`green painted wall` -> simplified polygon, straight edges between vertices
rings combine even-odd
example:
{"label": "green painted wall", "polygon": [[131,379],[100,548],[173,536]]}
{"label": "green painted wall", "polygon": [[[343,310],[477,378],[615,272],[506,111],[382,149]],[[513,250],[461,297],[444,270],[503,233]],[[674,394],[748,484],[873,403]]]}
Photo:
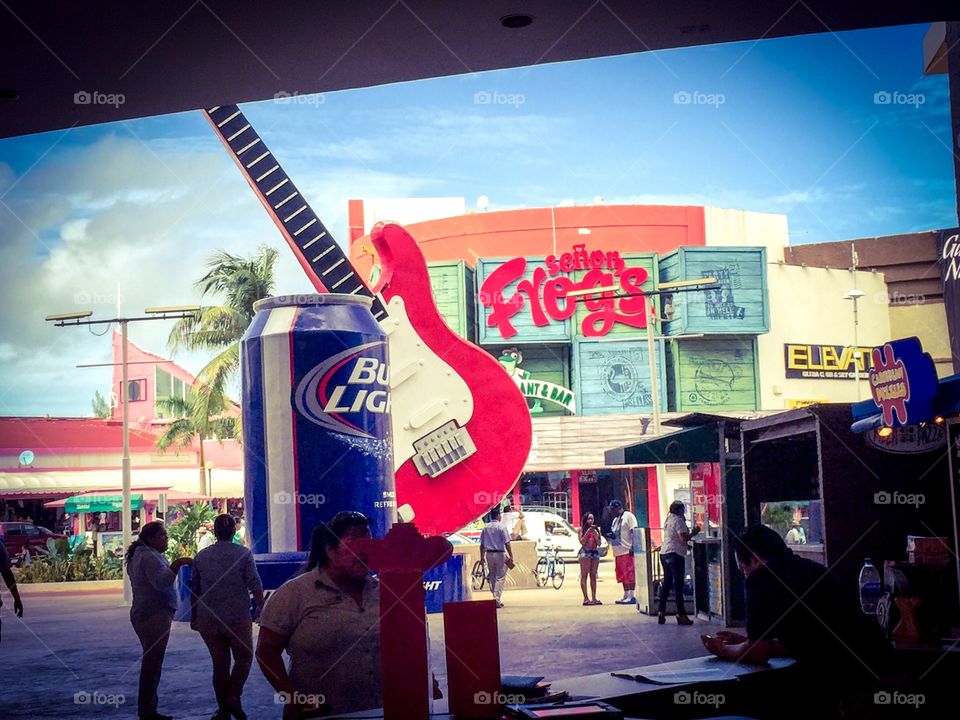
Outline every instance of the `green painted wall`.
{"label": "green painted wall", "polygon": [[428,272],[435,302],[441,315],[452,330],[462,337],[475,342],[476,338],[476,292],[474,284],[474,270],[461,261],[455,262],[441,262],[428,264]]}
{"label": "green painted wall", "polygon": [[[698,333],[713,334],[739,334],[764,333],[769,330],[769,313],[767,287],[766,257],[765,248],[749,247],[718,248],[710,247],[692,247],[680,249],[661,259],[659,269],[661,283],[716,277],[721,287],[718,291],[679,292],[672,295],[672,320],[663,323],[664,334],[673,335]],[[671,317],[671,307],[664,296],[662,315]]]}
{"label": "green painted wall", "polygon": [[[607,343],[594,340],[584,340],[574,343],[574,367],[578,414],[587,415],[599,415],[652,412],[653,407],[650,377],[650,365],[646,339],[637,341]],[[655,348],[661,410],[666,411],[666,380],[663,341],[656,341]]]}
{"label": "green painted wall", "polygon": [[[532,344],[569,341],[570,337],[571,320],[558,321],[550,319],[547,325],[537,327],[533,322],[528,303],[524,295],[525,306],[511,318],[511,323],[517,329],[517,334],[507,340],[502,337],[498,328],[487,326],[486,321],[491,310],[481,305],[478,309],[478,326],[479,342],[484,345],[489,344],[512,345],[528,343]],[[477,265],[477,289],[481,288],[486,277],[508,259],[480,259]],[[527,258],[527,263],[523,279],[531,279],[535,269],[539,267],[546,269],[546,262],[541,258]],[[510,298],[516,291],[518,280],[503,290],[504,298]]]}
{"label": "green painted wall", "polygon": [[671,411],[685,412],[723,410],[756,410],[759,405],[756,341],[753,336],[677,340],[669,343],[667,366],[670,389],[668,400]]}
{"label": "green painted wall", "polygon": [[[499,357],[503,351],[515,347],[522,353],[522,361],[519,367],[530,373],[531,379],[550,382],[565,388],[571,388],[570,357],[570,345],[519,344],[515,346],[506,345],[484,348],[495,357]],[[567,411],[555,403],[541,399],[538,411],[535,399],[527,397],[527,403],[534,417],[569,415]]]}

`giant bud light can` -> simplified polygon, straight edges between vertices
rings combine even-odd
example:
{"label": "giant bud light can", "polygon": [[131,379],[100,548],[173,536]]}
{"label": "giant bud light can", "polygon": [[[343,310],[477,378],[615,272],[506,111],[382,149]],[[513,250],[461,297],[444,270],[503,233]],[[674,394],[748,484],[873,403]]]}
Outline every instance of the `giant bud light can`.
{"label": "giant bud light can", "polygon": [[361,511],[369,518],[373,537],[382,537],[395,519],[396,509],[390,424],[387,339],[370,311],[371,299],[353,295],[323,294],[268,298],[254,304],[255,317],[241,341],[242,399],[245,481],[245,511],[251,548],[255,554],[309,551],[312,528],[343,510]]}

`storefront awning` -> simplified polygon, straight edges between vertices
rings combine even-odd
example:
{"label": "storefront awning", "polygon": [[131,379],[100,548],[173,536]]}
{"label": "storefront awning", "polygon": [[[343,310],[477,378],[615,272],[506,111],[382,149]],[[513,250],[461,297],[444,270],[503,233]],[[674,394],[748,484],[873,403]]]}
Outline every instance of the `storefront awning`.
{"label": "storefront awning", "polygon": [[[82,494],[89,491],[98,490],[115,494],[121,492],[122,481],[120,467],[114,469],[36,470],[28,469],[0,470],[0,499],[7,498],[54,498]],[[131,481],[134,492],[142,492],[148,488],[166,487],[187,492],[195,492],[199,486],[197,468],[168,467],[146,468],[134,467],[131,471]],[[243,472],[239,470],[223,469],[216,467],[207,475],[215,497],[244,497]]]}
{"label": "storefront awning", "polygon": [[[133,497],[142,497],[142,504],[148,506],[157,504],[161,494],[166,496],[168,504],[191,502],[210,501],[212,497],[183,491],[179,491],[168,488],[147,488],[139,490]],[[44,503],[45,508],[63,508],[67,512],[75,512],[67,508],[67,503],[72,501],[79,503],[97,500],[105,498],[122,497],[115,491],[96,491],[71,497]],[[91,512],[109,511],[96,509]],[[76,511],[88,512],[88,510],[81,509]]]}
{"label": "storefront awning", "polygon": [[606,466],[621,465],[708,462],[717,462],[719,458],[718,436],[716,426],[711,424],[686,429],[667,435],[653,438],[630,445],[605,451],[605,462]]}
{"label": "storefront awning", "polygon": [[[68,498],[65,502],[64,509],[66,513],[77,513],[120,512],[123,508],[123,495],[79,495]],[[144,503],[142,494],[131,494],[131,508],[134,512],[142,509]]]}

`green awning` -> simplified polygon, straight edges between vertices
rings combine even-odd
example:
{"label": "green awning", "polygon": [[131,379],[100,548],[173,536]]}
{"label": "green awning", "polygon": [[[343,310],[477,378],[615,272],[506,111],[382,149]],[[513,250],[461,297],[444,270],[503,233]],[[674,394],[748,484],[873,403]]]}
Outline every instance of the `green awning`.
{"label": "green awning", "polygon": [[614,465],[647,465],[667,463],[719,462],[719,442],[716,422],[686,429],[666,435],[652,438],[635,444],[605,451],[605,464],[609,466]]}
{"label": "green awning", "polygon": [[[115,495],[83,495],[73,496],[67,499],[64,506],[65,512],[69,513],[118,512],[122,511],[122,503],[123,497],[120,493]],[[138,512],[143,506],[143,494],[131,494],[131,509]]]}

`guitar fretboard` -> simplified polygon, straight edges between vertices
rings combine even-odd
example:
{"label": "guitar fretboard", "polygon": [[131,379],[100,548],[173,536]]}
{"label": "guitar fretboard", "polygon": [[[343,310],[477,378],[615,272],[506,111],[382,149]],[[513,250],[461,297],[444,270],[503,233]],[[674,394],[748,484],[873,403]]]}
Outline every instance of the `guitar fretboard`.
{"label": "guitar fretboard", "polygon": [[373,298],[372,312],[377,321],[387,316],[380,297],[375,296],[355,270],[338,244],[240,110],[237,105],[223,105],[204,110],[207,118],[292,249],[318,291],[361,295]]}

